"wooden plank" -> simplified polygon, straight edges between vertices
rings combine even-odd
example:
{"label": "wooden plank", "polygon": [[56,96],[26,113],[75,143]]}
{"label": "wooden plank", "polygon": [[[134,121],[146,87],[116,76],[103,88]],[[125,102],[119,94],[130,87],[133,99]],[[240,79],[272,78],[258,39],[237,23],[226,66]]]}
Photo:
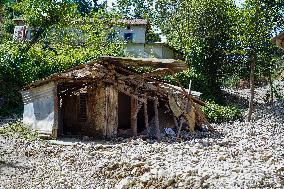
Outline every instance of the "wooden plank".
{"label": "wooden plank", "polygon": [[173,59],[163,59],[143,58],[135,58],[117,57],[102,57],[99,59],[103,60],[99,63],[106,64],[115,64],[115,65],[124,67],[129,66],[147,66],[157,68],[177,68],[181,70],[187,70],[188,68],[186,64],[184,62],[175,60]]}
{"label": "wooden plank", "polygon": [[144,103],[144,115],[145,127],[147,131],[147,136],[149,137],[150,136],[149,123],[148,115],[147,106],[147,99]]}
{"label": "wooden plank", "polygon": [[154,115],[155,123],[156,137],[158,141],[161,140],[161,135],[159,126],[159,122],[158,107],[158,99],[155,99],[154,102]]}
{"label": "wooden plank", "polygon": [[137,99],[136,99],[133,97],[131,97],[131,128],[133,132],[133,136],[136,137],[137,137],[137,117],[138,103]]}
{"label": "wooden plank", "polygon": [[118,93],[113,86],[107,86],[107,112],[108,117],[107,115],[106,133],[106,137],[108,138],[112,138],[116,136],[117,135],[118,123]]}
{"label": "wooden plank", "polygon": [[53,138],[57,138],[59,133],[58,134],[59,120],[59,104],[58,91],[58,87],[57,83],[55,83],[54,88],[53,94],[54,100],[54,121],[52,129],[52,136]]}

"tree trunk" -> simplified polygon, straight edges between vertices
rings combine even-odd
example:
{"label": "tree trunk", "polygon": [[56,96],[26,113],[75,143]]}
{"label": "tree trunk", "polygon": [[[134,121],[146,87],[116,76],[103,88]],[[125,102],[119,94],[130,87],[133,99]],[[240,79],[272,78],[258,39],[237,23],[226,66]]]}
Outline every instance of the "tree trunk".
{"label": "tree trunk", "polygon": [[[249,108],[247,120],[249,123],[251,120],[251,119],[254,107],[254,101],[255,91],[254,78],[254,74],[257,60],[257,56],[256,49],[257,49],[256,45],[256,41],[253,41],[252,44],[252,57],[250,73],[250,95]],[[255,18],[254,23],[254,35],[257,34],[258,24],[258,2],[259,1],[255,0],[256,8]]]}
{"label": "tree trunk", "polygon": [[274,96],[273,85],[272,77],[271,74],[272,76],[271,72],[271,68],[269,68],[269,78],[270,92],[270,102],[272,103],[274,99]]}
{"label": "tree trunk", "polygon": [[250,78],[250,94],[249,109],[247,121],[249,122],[251,121],[251,117],[253,112],[254,104],[253,106],[255,93],[254,79],[254,75],[256,63],[256,54],[254,51],[253,58],[251,63]]}

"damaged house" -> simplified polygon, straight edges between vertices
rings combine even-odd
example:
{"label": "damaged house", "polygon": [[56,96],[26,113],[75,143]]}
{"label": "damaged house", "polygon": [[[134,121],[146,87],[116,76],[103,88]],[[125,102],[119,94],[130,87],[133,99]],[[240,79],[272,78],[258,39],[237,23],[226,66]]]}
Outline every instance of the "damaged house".
{"label": "damaged house", "polygon": [[[187,69],[186,63],[170,59],[147,59],[112,57],[102,57],[94,61],[73,68],[61,73],[54,74],[42,80],[37,81],[24,88],[22,94],[24,105],[23,121],[44,136],[56,138],[60,136],[72,135],[81,136],[89,136],[96,139],[111,138],[118,136],[137,136],[142,134],[159,139],[161,131],[165,128],[175,128],[179,131],[183,128],[193,131],[204,123],[209,126],[203,114],[198,106],[205,104],[193,96],[188,90],[162,82],[159,78],[164,75],[169,74],[173,74]],[[133,68],[143,66],[152,68],[146,73],[139,73]]]}

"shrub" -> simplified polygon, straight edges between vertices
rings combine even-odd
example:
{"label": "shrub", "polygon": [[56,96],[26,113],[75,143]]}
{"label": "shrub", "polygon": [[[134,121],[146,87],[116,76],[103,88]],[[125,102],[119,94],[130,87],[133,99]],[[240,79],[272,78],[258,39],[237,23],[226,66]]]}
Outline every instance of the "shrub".
{"label": "shrub", "polygon": [[202,109],[204,112],[208,121],[211,123],[219,123],[232,121],[240,119],[242,117],[242,113],[241,110],[236,107],[232,106],[222,106],[213,102],[208,102],[206,106],[202,107]]}
{"label": "shrub", "polygon": [[[204,75],[200,74],[199,74],[193,69],[185,71],[176,74],[176,78],[178,79],[180,83],[184,88],[188,88],[191,79],[192,83],[191,89],[202,93],[201,98],[204,99],[216,100],[216,94],[213,92],[219,87],[214,86],[211,81],[207,79]],[[178,85],[174,77],[173,77],[169,75],[163,78],[166,82],[167,82],[174,85]]]}
{"label": "shrub", "polygon": [[39,138],[39,134],[31,130],[29,126],[24,124],[22,121],[16,121],[16,122],[8,124],[8,125],[1,127],[0,128],[0,135],[12,136],[14,137],[23,138],[29,140],[38,140]]}

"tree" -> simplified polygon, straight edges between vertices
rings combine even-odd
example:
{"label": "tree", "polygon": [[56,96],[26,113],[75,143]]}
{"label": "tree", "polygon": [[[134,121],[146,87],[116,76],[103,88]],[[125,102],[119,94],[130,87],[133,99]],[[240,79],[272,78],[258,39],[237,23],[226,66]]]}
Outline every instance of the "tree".
{"label": "tree", "polygon": [[270,78],[271,93],[271,97],[273,97],[272,81],[271,76],[273,69],[274,61],[281,56],[278,49],[271,43],[271,39],[273,35],[274,31],[281,30],[281,22],[283,22],[283,2],[277,0],[271,1],[247,0],[240,9],[240,17],[239,24],[237,28],[239,34],[240,44],[241,48],[243,49],[242,53],[243,59],[249,65],[250,71],[250,86],[251,90],[250,94],[249,109],[247,121],[251,121],[251,117],[253,112],[254,104],[254,98],[255,78],[256,74]]}
{"label": "tree", "polygon": [[[21,105],[19,90],[25,85],[31,82],[45,77],[55,72],[59,72],[76,65],[85,63],[102,55],[122,55],[123,45],[118,41],[111,42],[106,40],[107,35],[114,30],[110,27],[110,23],[116,18],[115,14],[105,11],[103,6],[97,11],[93,11],[86,15],[82,16],[77,10],[77,5],[70,1],[36,0],[23,0],[18,3],[15,3],[9,6],[15,12],[19,12],[24,19],[27,25],[33,29],[33,36],[32,40],[16,41],[9,36],[6,37],[0,45],[0,76],[1,88],[0,97],[4,97],[5,101],[3,106],[6,108],[1,108],[0,114],[7,114],[7,110],[11,107],[15,108]],[[5,91],[9,88],[12,94],[7,94]]]}
{"label": "tree", "polygon": [[231,40],[234,32],[232,29],[235,23],[235,6],[233,1],[221,0],[209,0],[205,1],[191,0],[176,0],[170,1],[162,0],[158,0],[155,5],[155,14],[153,18],[155,20],[155,24],[161,29],[162,34],[166,36],[169,43],[184,54],[184,56],[190,68],[201,78],[205,79],[206,86],[199,87],[198,91],[207,88],[208,90],[202,92],[207,92],[219,97],[221,84],[220,81],[223,75],[223,70],[225,65],[229,64],[230,58],[230,52],[232,48],[232,44]]}
{"label": "tree", "polygon": [[116,8],[121,15],[125,18],[134,19],[149,19],[150,15],[149,15],[151,11],[155,1],[153,0],[137,0],[135,1],[131,0],[117,0],[117,4]]}
{"label": "tree", "polygon": [[84,16],[91,13],[93,11],[97,11],[105,6],[106,5],[105,3],[107,2],[104,2],[101,4],[98,3],[98,0],[74,0],[74,2],[77,6],[77,10],[79,11],[82,16]]}

